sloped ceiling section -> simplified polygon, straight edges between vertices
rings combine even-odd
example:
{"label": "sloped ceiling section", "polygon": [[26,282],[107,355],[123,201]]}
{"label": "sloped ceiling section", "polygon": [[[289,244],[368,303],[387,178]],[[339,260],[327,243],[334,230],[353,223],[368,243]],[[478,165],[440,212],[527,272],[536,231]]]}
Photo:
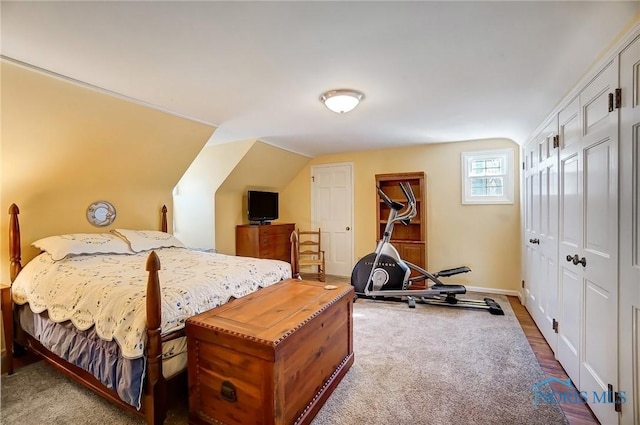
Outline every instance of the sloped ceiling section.
{"label": "sloped ceiling section", "polygon": [[[171,211],[172,189],[214,132],[214,127],[172,115],[40,72],[4,61],[1,63],[2,175],[1,200],[3,230],[8,226],[7,209],[12,202],[21,208],[22,243],[25,247],[38,238],[59,233],[104,231],[109,229],[92,227],[86,220],[86,208],[95,200],[111,201],[117,209],[117,218],[111,227],[159,228],[159,209],[165,203]],[[5,276],[6,240],[2,238],[2,275]],[[27,259],[36,253],[33,249],[26,255]]]}
{"label": "sloped ceiling section", "polygon": [[221,185],[219,191],[231,191],[266,188],[284,188],[298,173],[305,164],[310,161],[310,157],[285,150],[257,140]]}
{"label": "sloped ceiling section", "polygon": [[[249,189],[278,191],[282,192],[312,158],[294,153],[257,140],[243,157],[221,185],[216,194],[215,200],[216,236],[216,248],[221,252],[228,254],[235,254],[235,224],[247,223],[246,208],[246,193]],[[308,205],[304,205],[300,208],[308,208]]]}

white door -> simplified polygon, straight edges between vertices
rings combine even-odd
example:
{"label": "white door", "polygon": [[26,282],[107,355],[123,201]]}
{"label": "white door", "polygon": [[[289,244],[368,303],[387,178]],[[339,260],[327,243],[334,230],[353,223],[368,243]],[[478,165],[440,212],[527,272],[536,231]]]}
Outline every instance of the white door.
{"label": "white door", "polygon": [[559,330],[557,358],[579,389],[589,395],[589,405],[602,424],[618,424],[618,418],[612,403],[602,402],[610,387],[617,388],[618,379],[618,340],[617,336],[618,298],[618,144],[617,136],[618,122],[616,110],[610,112],[609,99],[613,95],[617,80],[617,64],[611,61],[603,70],[580,94],[576,99],[559,113],[560,153],[559,178],[560,182],[559,263]]}
{"label": "white door", "polygon": [[555,353],[557,346],[557,334],[554,329],[554,321],[557,317],[558,281],[558,200],[557,196],[558,176],[558,148],[554,148],[554,140],[557,135],[557,120],[553,119],[541,133],[537,140],[538,160],[536,177],[539,194],[539,207],[537,207],[539,218],[538,236],[528,243],[537,246],[537,262],[538,267],[537,276],[539,280],[539,288],[538,299],[534,316],[541,332]]}
{"label": "white door", "polygon": [[580,152],[581,133],[579,107],[578,97],[558,113],[560,146],[559,175],[559,212],[558,279],[559,292],[558,307],[558,336],[556,357],[577,387],[580,383],[580,350],[583,294],[582,283],[582,269],[573,265],[571,261],[582,245],[581,166],[582,158]]}
{"label": "white door", "polygon": [[524,149],[525,164],[524,177],[525,230],[524,234],[525,270],[525,292],[526,306],[541,332],[555,353],[557,345],[557,335],[553,324],[557,317],[558,280],[558,148],[554,148],[554,141],[557,135],[557,119],[552,119],[545,127]]}
{"label": "white door", "polygon": [[524,171],[524,220],[525,228],[523,246],[525,261],[525,279],[524,290],[525,304],[532,316],[538,301],[539,284],[537,258],[537,245],[532,243],[533,240],[539,237],[539,188],[537,184],[537,142],[534,140],[524,147],[524,162],[525,166]]}
{"label": "white door", "polygon": [[350,276],[353,266],[353,169],[352,164],[326,164],[311,167],[312,181],[311,191],[312,197],[312,218],[313,227],[322,229],[322,246],[325,251],[326,273],[330,275],[341,276]]}
{"label": "white door", "polygon": [[[583,133],[581,146],[582,164],[582,203],[583,209],[582,244],[577,253],[583,263],[571,266],[581,274],[584,294],[584,326],[581,357],[580,386],[581,391],[607,393],[610,384],[614,390],[618,385],[618,335],[616,331],[618,316],[618,111],[609,107],[609,97],[613,95],[618,82],[618,62],[611,62],[580,94]],[[601,423],[613,424],[618,422],[618,415],[612,404],[594,402],[589,405]]]}
{"label": "white door", "polygon": [[620,57],[620,85],[621,93],[619,157],[620,161],[620,251],[619,255],[620,269],[620,308],[619,313],[620,331],[619,335],[620,349],[620,387],[615,391],[624,391],[626,402],[621,404],[622,411],[621,423],[625,425],[640,424],[640,78],[640,38],[623,51]]}

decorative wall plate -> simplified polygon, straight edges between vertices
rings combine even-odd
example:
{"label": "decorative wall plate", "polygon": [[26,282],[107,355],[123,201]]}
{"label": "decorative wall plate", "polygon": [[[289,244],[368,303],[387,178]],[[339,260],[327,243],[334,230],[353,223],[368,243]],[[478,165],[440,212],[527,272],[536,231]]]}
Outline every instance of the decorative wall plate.
{"label": "decorative wall plate", "polygon": [[100,227],[106,226],[112,224],[116,217],[116,211],[114,206],[110,203],[106,201],[96,201],[89,206],[87,210],[87,218],[90,223],[95,226]]}

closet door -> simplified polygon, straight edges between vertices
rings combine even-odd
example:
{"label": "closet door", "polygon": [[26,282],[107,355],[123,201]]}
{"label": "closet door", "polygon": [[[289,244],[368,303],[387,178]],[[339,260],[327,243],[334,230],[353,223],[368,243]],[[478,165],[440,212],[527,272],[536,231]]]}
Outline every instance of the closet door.
{"label": "closet door", "polygon": [[615,391],[624,391],[626,402],[621,405],[622,410],[621,421],[625,425],[640,424],[640,38],[620,53],[620,84],[622,99],[620,115],[620,259],[620,388]]}
{"label": "closet door", "polygon": [[540,288],[536,314],[536,320],[541,331],[553,351],[557,351],[557,335],[554,330],[553,323],[557,316],[558,286],[558,148],[554,148],[554,141],[557,135],[557,120],[555,119],[550,122],[542,133],[538,144],[539,160],[537,172],[540,190],[540,228],[538,241],[534,241],[538,247]]}
{"label": "closet door", "polygon": [[558,174],[558,149],[554,147],[554,141],[557,134],[557,122],[554,118],[525,148],[525,236],[526,280],[528,284],[525,288],[527,307],[541,332],[555,353],[557,345],[557,335],[554,330],[553,323],[557,315],[558,269],[557,263],[558,247],[558,203],[557,196]]}
{"label": "closet door", "polygon": [[540,206],[539,199],[539,186],[537,178],[538,150],[537,140],[535,139],[525,146],[524,151],[525,166],[524,173],[524,193],[525,215],[524,222],[525,226],[523,250],[525,259],[525,284],[524,288],[525,304],[533,318],[538,300],[539,289],[538,262],[537,244],[533,244],[532,241],[539,237],[539,222],[540,224],[539,211]]}
{"label": "closet door", "polygon": [[[602,394],[608,392],[610,384],[615,390],[618,382],[618,335],[616,331],[618,316],[618,112],[610,107],[609,98],[613,96],[618,80],[617,61],[608,64],[603,70],[580,94],[583,134],[579,153],[582,157],[582,177],[581,188],[583,212],[582,243],[576,253],[581,263],[571,262],[573,267],[581,278],[584,295],[584,316],[580,373],[580,390]],[[618,415],[611,403],[590,403],[590,407],[602,423],[613,424],[618,422]]]}
{"label": "closet door", "polygon": [[575,98],[571,103],[559,112],[559,136],[560,140],[559,167],[559,240],[558,257],[559,274],[558,327],[558,342],[556,357],[576,386],[580,385],[580,351],[583,296],[582,277],[582,270],[573,265],[571,260],[582,245],[582,174],[581,135],[579,99]]}

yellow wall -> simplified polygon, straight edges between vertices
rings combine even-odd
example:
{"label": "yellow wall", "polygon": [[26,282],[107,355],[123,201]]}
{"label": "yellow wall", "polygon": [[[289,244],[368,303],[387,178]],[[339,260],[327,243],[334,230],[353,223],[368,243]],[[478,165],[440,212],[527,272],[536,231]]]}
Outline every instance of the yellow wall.
{"label": "yellow wall", "polygon": [[[7,62],[2,60],[1,69],[2,93],[0,224],[3,230],[1,261],[2,282],[8,281],[8,241],[6,235],[9,205],[14,202],[19,206],[24,264],[38,253],[30,244],[39,238],[60,233],[105,231],[115,227],[160,229],[160,207],[164,204],[172,211],[172,189],[214,131],[214,127],[175,116]],[[118,216],[110,228],[91,227],[86,218],[86,208],[97,199],[113,202]]]}
{"label": "yellow wall", "polygon": [[[310,161],[309,157],[278,148],[260,141],[256,141],[242,158],[217,191],[215,197],[216,235],[216,247],[218,252],[235,255],[235,225],[248,223],[246,208],[246,194],[248,189],[274,191],[281,192],[294,177],[299,174],[301,169]],[[275,222],[287,222],[282,218],[289,215],[285,205],[281,203],[280,208],[280,219]]]}
{"label": "yellow wall", "polygon": [[513,291],[518,291],[520,287],[520,248],[519,177],[519,167],[515,167],[515,203],[508,205],[461,205],[461,152],[487,149],[512,148],[515,154],[515,164],[519,164],[519,146],[512,141],[501,139],[452,143],[428,144],[413,147],[357,152],[324,156],[312,159],[281,194],[281,220],[294,222],[300,227],[310,227],[310,167],[319,164],[350,162],[354,164],[354,251],[357,259],[374,250],[376,241],[376,205],[375,174],[399,172],[424,171],[427,177],[427,221],[428,267],[431,272],[466,264],[472,269],[471,273],[456,276],[455,281],[466,285]]}

